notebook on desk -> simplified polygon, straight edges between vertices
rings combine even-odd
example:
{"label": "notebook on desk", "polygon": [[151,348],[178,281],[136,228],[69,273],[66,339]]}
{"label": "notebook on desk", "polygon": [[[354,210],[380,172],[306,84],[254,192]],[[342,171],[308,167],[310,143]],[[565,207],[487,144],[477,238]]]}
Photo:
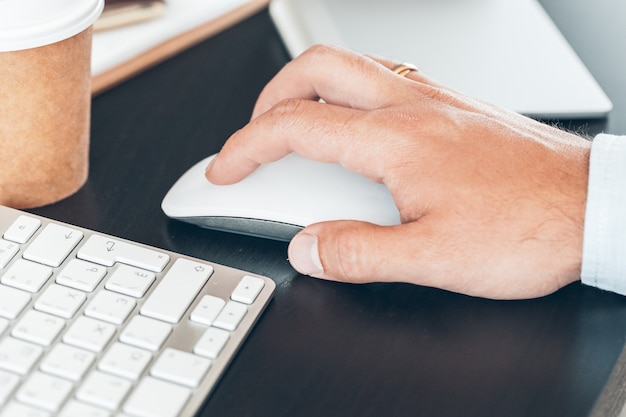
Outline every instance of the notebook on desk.
{"label": "notebook on desk", "polygon": [[439,82],[468,94],[527,115],[542,118],[585,118],[605,116],[612,108],[611,102],[538,2],[533,0],[274,0],[270,4],[270,12],[290,54],[296,56],[313,44],[326,43],[344,46],[359,52],[383,56],[418,65],[420,70]]}
{"label": "notebook on desk", "polygon": [[203,40],[237,23],[266,6],[269,0],[167,0],[162,16],[136,24],[119,27],[108,30],[94,32],[92,54],[92,92],[97,94],[117,84]]}

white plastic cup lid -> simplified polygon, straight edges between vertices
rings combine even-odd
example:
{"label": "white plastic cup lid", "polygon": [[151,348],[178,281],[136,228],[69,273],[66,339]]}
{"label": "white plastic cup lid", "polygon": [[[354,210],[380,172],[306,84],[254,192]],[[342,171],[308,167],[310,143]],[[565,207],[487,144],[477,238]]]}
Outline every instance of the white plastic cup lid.
{"label": "white plastic cup lid", "polygon": [[38,47],[54,43],[71,37],[90,27],[100,15],[104,6],[104,0],[0,0],[0,52],[14,51]]}

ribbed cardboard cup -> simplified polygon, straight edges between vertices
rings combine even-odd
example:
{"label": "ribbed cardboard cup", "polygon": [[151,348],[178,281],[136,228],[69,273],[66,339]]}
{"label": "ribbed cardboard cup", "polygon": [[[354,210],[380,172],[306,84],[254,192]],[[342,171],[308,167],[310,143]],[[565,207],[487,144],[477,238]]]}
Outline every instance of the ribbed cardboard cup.
{"label": "ribbed cardboard cup", "polygon": [[[30,208],[55,202],[76,192],[86,181],[88,172],[91,102],[91,67],[92,23],[102,10],[103,0],[90,0],[86,10],[86,0],[59,1],[53,0],[0,0],[0,13],[5,12],[4,24],[0,29],[0,204],[20,208]],[[23,22],[7,28],[7,12],[15,13],[17,19],[28,17],[23,10],[43,1],[49,6],[57,1],[59,7],[67,7],[67,14],[59,12],[64,19],[62,24],[56,25],[40,20],[27,31]],[[8,3],[13,3],[11,11],[1,9]],[[77,10],[76,4],[80,4],[80,15],[70,13]]]}

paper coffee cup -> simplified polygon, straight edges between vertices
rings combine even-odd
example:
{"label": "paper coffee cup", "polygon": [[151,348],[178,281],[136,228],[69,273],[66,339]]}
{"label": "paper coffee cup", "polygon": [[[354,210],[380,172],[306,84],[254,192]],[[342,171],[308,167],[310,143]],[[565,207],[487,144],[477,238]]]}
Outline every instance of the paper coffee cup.
{"label": "paper coffee cup", "polygon": [[102,11],[105,0],[0,0],[0,204],[20,208],[27,208],[49,204],[71,195],[83,185],[87,178],[90,124],[92,25]]}

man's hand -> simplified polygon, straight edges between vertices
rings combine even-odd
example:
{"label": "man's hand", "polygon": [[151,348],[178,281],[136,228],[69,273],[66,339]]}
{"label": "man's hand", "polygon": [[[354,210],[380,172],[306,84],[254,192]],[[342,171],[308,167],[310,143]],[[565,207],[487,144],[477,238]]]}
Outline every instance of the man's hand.
{"label": "man's hand", "polygon": [[231,136],[207,171],[208,180],[225,185],[240,180],[261,164],[276,161],[292,151],[318,161],[335,162],[388,187],[400,212],[402,225],[387,227],[352,221],[334,221],[311,225],[298,234],[289,245],[289,258],[296,271],[316,277],[349,282],[400,281],[441,288],[471,295],[502,299],[525,298],[543,296],[579,279],[590,145],[588,140],[471,98],[440,85],[415,71],[402,78],[389,69],[398,63],[362,56],[339,48],[315,46],[285,66],[261,93],[249,124]]}

